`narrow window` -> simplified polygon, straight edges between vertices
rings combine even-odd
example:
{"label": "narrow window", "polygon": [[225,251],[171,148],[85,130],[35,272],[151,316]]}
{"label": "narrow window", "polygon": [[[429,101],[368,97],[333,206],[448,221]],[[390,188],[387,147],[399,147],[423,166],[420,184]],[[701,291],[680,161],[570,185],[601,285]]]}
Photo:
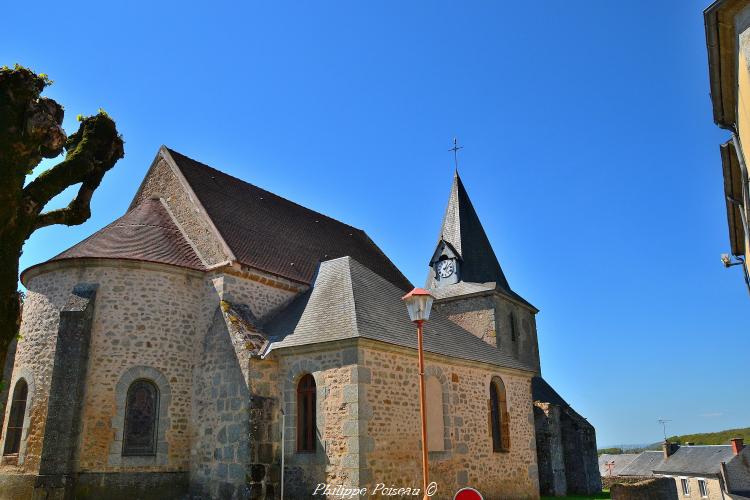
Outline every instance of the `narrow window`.
{"label": "narrow window", "polygon": [[314,378],[311,374],[306,374],[300,379],[297,389],[297,452],[314,452],[316,447],[315,433],[316,425],[316,386]]}
{"label": "narrow window", "polygon": [[425,383],[426,389],[427,437],[428,451],[444,451],[444,421],[443,400],[442,385],[436,376],[428,376]]}
{"label": "narrow window", "polygon": [[697,481],[699,482],[698,483],[701,497],[705,498],[708,497],[708,489],[706,480],[701,479]]}
{"label": "narrow window", "polygon": [[681,478],[681,483],[682,491],[684,496],[689,496],[690,494],[690,486],[687,478]]}
{"label": "narrow window", "polygon": [[515,318],[513,312],[511,312],[508,316],[509,323],[510,327],[510,331],[511,339],[514,343],[517,339],[517,335],[516,331]]}
{"label": "narrow window", "polygon": [[509,414],[507,410],[506,392],[504,384],[500,378],[494,378],[490,384],[490,421],[493,449],[494,452],[504,452],[509,450],[510,446],[509,419]]}
{"label": "narrow window", "polygon": [[158,388],[150,381],[141,379],[133,382],[128,389],[126,400],[122,456],[154,456],[156,452],[157,432],[157,422],[159,399]]}
{"label": "narrow window", "polygon": [[3,454],[6,455],[14,455],[19,453],[20,446],[22,437],[22,433],[28,393],[28,385],[24,379],[19,379],[14,389],[11,403],[11,407],[6,430],[5,444]]}

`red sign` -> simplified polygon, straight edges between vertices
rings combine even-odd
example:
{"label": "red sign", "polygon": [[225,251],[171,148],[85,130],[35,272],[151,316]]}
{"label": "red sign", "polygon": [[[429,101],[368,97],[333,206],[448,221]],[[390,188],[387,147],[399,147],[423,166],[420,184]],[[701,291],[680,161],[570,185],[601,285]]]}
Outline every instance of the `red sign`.
{"label": "red sign", "polygon": [[454,500],[484,500],[481,494],[476,490],[472,488],[466,487],[458,491],[454,497]]}

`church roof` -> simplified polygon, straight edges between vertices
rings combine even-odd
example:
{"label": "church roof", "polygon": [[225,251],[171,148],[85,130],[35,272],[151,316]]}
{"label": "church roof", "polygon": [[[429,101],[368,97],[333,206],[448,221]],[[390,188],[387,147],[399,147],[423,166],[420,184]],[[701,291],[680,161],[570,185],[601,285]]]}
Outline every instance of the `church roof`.
{"label": "church roof", "polygon": [[[405,305],[401,299],[404,292],[349,256],[321,263],[312,287],[296,299],[285,309],[262,328],[271,338],[270,350],[354,338],[365,338],[414,349],[418,348],[415,327],[409,320]],[[452,322],[438,311],[433,310],[430,319],[425,325],[424,348],[426,352],[528,371],[532,369]]]}
{"label": "church roof", "polygon": [[496,292],[516,300],[530,307],[533,311],[538,312],[538,309],[518,294],[512,290],[500,287],[496,282],[478,283],[459,281],[458,283],[431,288],[430,291],[436,300],[448,299],[458,297],[465,297],[470,295]]}
{"label": "church roof", "polygon": [[586,421],[586,419],[576,412],[548,382],[540,376],[536,376],[532,378],[532,397],[533,401],[537,401],[545,403],[550,403],[558,406],[565,412],[581,421]]}
{"label": "church roof", "polygon": [[443,220],[438,241],[438,251],[441,247],[440,243],[445,242],[452,253],[457,253],[460,260],[460,281],[454,284],[438,286],[435,277],[435,270],[431,263],[426,285],[438,300],[485,292],[496,292],[521,302],[538,312],[537,308],[511,289],[460,177],[457,171],[455,171],[449,200]]}
{"label": "church roof", "polygon": [[344,256],[352,257],[402,290],[412,289],[412,285],[408,280],[368,236],[365,232],[302,206],[169,149],[171,156],[225,242],[240,263],[300,282],[311,283],[320,262]]}
{"label": "church roof", "polygon": [[162,200],[158,199],[147,199],[110,224],[101,229],[79,243],[49,260],[58,261],[77,258],[111,258],[162,263],[200,270],[205,268],[199,257],[177,227]]}
{"label": "church roof", "polygon": [[471,201],[457,171],[454,175],[449,202],[442,223],[439,239],[448,243],[457,251],[461,259],[461,281],[478,283],[495,282],[502,288],[510,290],[509,285]]}

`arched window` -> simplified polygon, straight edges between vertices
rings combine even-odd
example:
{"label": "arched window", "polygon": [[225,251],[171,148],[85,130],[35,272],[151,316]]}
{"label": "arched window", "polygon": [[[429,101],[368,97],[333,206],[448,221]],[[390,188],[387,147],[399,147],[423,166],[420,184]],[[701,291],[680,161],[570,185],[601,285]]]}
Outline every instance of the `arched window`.
{"label": "arched window", "polygon": [[19,453],[22,436],[23,425],[26,409],[28,393],[28,385],[24,379],[19,379],[17,382],[13,392],[9,416],[6,429],[5,444],[3,452],[4,455],[14,455]]}
{"label": "arched window", "polygon": [[314,378],[311,374],[306,374],[300,380],[297,387],[297,452],[314,452],[316,447],[316,437],[315,433],[316,425],[316,386]]}
{"label": "arched window", "polygon": [[444,436],[443,399],[442,386],[438,378],[432,375],[426,377],[426,391],[427,435],[428,451],[444,451]]}
{"label": "arched window", "polygon": [[500,378],[494,377],[490,384],[490,410],[489,414],[493,449],[494,452],[501,452],[508,451],[510,447],[509,414],[507,410],[506,390],[503,382]]}
{"label": "arched window", "polygon": [[154,456],[156,453],[159,394],[157,387],[153,382],[143,379],[136,380],[129,386],[126,398],[122,456]]}

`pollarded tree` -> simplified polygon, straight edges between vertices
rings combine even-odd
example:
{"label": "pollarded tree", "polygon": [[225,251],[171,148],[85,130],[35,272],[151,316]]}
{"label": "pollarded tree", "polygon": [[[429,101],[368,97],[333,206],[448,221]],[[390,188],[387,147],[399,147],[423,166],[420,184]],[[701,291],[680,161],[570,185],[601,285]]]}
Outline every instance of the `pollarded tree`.
{"label": "pollarded tree", "polygon": [[[52,99],[41,96],[43,89],[52,82],[46,76],[17,65],[13,68],[1,67],[0,72],[0,377],[10,343],[17,335],[20,322],[20,298],[17,288],[19,261],[24,243],[36,229],[55,224],[80,225],[90,217],[90,200],[105,174],[124,154],[124,144],[113,120],[103,110],[93,116],[79,117],[80,125],[77,131],[68,137],[62,127],[64,108]],[[65,208],[43,211],[50,200],[67,188],[80,184],[77,194]],[[26,179],[43,159],[57,157],[65,151],[64,159],[26,184]]]}

